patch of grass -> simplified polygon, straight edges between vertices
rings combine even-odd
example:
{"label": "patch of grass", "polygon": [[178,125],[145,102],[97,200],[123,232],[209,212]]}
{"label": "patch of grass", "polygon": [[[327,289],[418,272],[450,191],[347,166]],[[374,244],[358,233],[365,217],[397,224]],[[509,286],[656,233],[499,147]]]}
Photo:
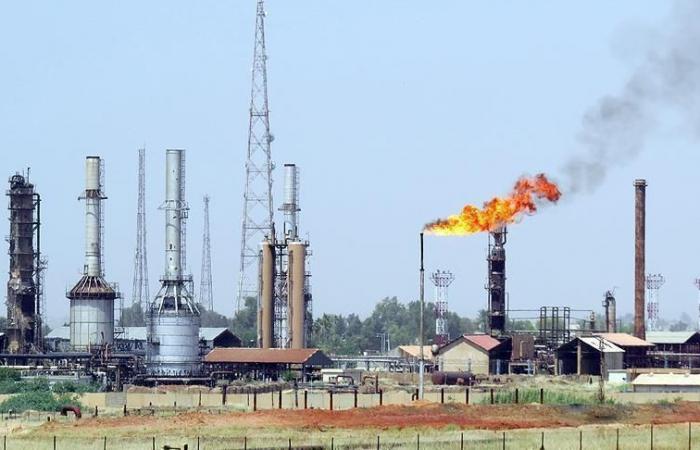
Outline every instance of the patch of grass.
{"label": "patch of grass", "polygon": [[[584,392],[576,392],[560,390],[544,390],[544,403],[552,405],[594,405],[599,403],[596,393]],[[518,403],[540,403],[540,389],[519,389]],[[515,391],[507,390],[494,391],[494,403],[501,404],[510,404],[515,403]],[[490,404],[490,395],[481,400],[481,404]],[[614,400],[610,399],[606,399],[605,404],[614,404]]]}

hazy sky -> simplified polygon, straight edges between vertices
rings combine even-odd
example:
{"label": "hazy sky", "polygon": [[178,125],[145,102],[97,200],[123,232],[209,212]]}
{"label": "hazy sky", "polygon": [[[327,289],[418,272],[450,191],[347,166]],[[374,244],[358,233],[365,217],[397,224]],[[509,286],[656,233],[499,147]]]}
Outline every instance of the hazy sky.
{"label": "hazy sky", "polygon": [[[268,1],[267,38],[273,157],[278,166],[293,161],[301,167],[301,226],[312,242],[314,313],[369,313],[378,299],[395,295],[405,302],[418,296],[418,234],[424,223],[509,190],[517,176],[543,171],[563,181],[561,167],[578,151],[583,115],[605,95],[618,94],[662,31],[671,27],[671,2],[606,1],[558,2],[288,1]],[[188,198],[191,206],[188,245],[189,264],[199,285],[203,194],[210,193],[215,308],[229,315],[233,309],[237,279],[255,6],[252,1],[1,2],[0,9],[0,166],[6,177],[28,166],[43,200],[43,249],[49,262],[46,283],[49,323],[54,326],[68,319],[66,292],[81,276],[84,250],[84,205],[76,199],[84,188],[83,168],[85,155],[100,154],[106,162],[106,279],[118,282],[130,303],[135,241],[137,147],[147,145],[147,190],[150,290],[155,295],[163,268],[163,213],[157,209],[164,197],[164,149],[187,148]],[[616,287],[619,312],[631,312],[633,290],[633,179],[648,178],[647,269],[667,276],[660,298],[662,316],[696,315],[698,295],[692,280],[699,275],[698,145],[675,110],[659,111],[659,125],[649,134],[645,152],[627,164],[613,167],[604,182],[592,193],[571,196],[510,228],[507,271],[511,308],[521,309],[557,304],[600,311],[604,290]],[[472,315],[485,305],[485,234],[465,238],[426,238],[426,270],[449,269],[457,276],[450,291],[450,309]],[[275,203],[281,198],[281,172],[275,174]]]}

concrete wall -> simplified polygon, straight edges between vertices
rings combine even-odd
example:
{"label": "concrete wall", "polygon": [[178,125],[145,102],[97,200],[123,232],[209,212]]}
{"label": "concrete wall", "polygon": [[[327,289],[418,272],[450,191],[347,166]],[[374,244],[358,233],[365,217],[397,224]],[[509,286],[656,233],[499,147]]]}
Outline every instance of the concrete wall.
{"label": "concrete wall", "polygon": [[489,375],[489,355],[466,342],[461,342],[439,354],[440,369],[444,371],[470,371],[475,374],[480,375]]}

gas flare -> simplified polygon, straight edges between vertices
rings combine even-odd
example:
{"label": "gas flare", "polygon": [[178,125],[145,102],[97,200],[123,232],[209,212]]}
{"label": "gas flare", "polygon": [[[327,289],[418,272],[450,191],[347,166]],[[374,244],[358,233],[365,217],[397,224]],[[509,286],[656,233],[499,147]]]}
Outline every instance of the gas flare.
{"label": "gas flare", "polygon": [[511,193],[505,197],[495,197],[484,203],[483,207],[479,208],[473,205],[466,205],[459,214],[454,215],[426,224],[424,228],[425,232],[437,235],[466,235],[481,232],[491,231],[503,225],[514,223],[525,214],[534,214],[537,210],[537,206],[544,201],[556,203],[562,195],[557,185],[549,180],[545,174],[541,173],[533,177],[521,177],[516,183]]}

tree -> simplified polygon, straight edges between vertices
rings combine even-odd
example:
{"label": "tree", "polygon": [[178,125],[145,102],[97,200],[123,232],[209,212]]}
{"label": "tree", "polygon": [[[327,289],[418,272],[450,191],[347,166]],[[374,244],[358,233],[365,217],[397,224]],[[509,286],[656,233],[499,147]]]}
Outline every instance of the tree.
{"label": "tree", "polygon": [[241,339],[242,346],[253,347],[257,346],[257,299],[254,297],[246,297],[243,308],[236,312],[235,316],[229,321],[229,329],[237,336]]}

